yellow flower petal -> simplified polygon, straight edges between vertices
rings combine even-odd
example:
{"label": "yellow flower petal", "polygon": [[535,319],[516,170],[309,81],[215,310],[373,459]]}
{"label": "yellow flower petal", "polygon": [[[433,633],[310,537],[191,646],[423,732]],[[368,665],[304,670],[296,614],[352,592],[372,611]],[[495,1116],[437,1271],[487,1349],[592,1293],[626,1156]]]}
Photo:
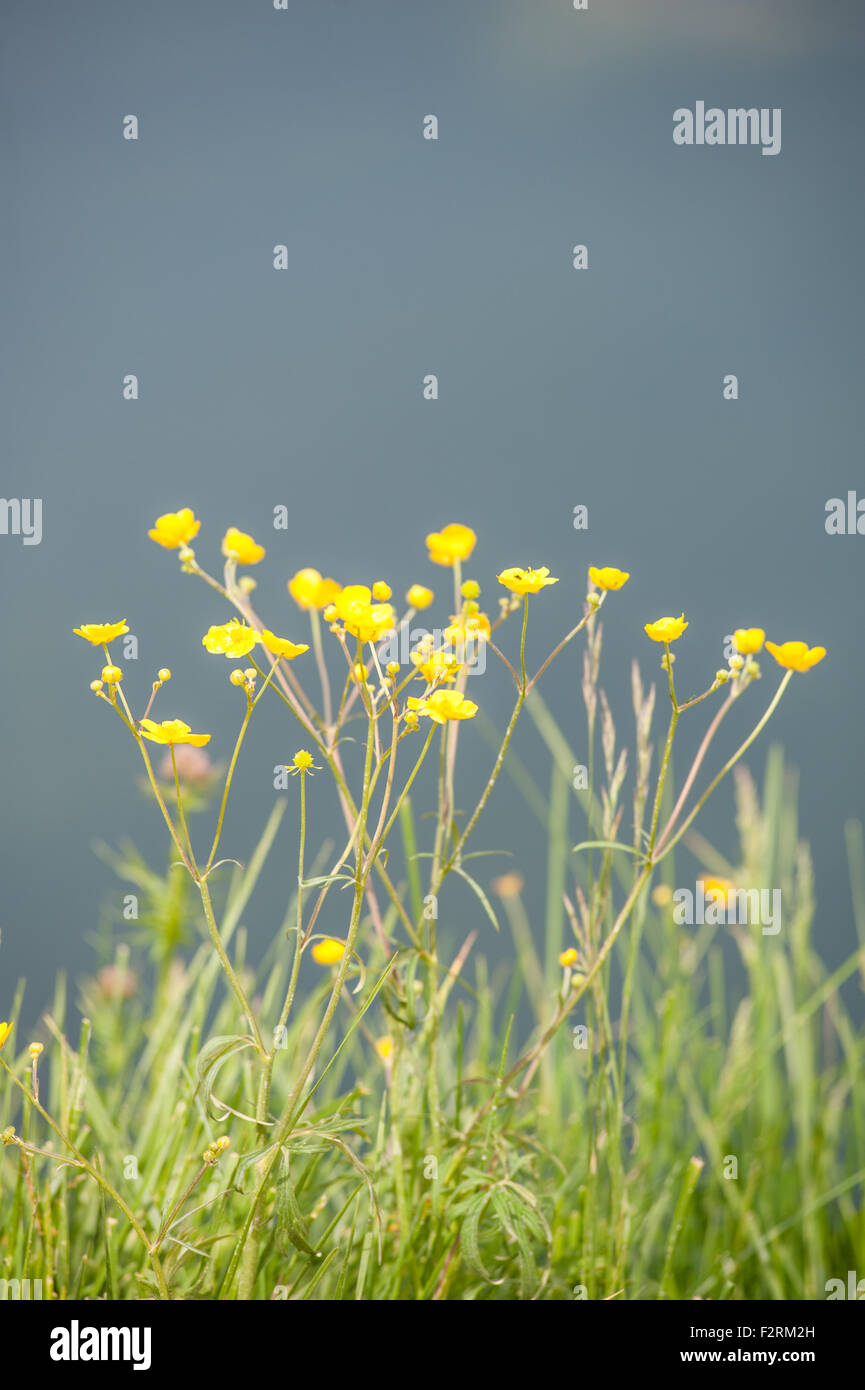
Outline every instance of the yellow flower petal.
{"label": "yellow flower petal", "polygon": [[789,641],[779,645],[766,640],[765,647],[783,668],[803,673],[809,670],[826,656],[826,649],[822,647],[808,648],[807,643],[799,641]]}
{"label": "yellow flower petal", "polygon": [[478,709],[478,705],[467,699],[455,690],[441,688],[435,690],[429,695],[421,699],[410,697],[407,702],[408,710],[419,715],[424,715],[437,724],[443,724],[449,721],[460,721],[474,717]]}
{"label": "yellow flower petal", "polygon": [[591,566],[588,571],[590,582],[604,591],[613,591],[621,589],[630,577],[630,574],[614,567],[606,567],[598,568]]}
{"label": "yellow flower petal", "polygon": [[747,629],[737,629],[734,633],[734,641],[738,652],[743,655],[752,655],[760,652],[765,640],[765,631],[756,627]]}
{"label": "yellow flower petal", "polygon": [[273,656],[290,660],[308,651],[308,644],[296,644],[287,639],[279,637],[264,628],[260,634],[261,642]]}
{"label": "yellow flower petal", "polygon": [[313,944],[312,955],[317,964],[326,965],[334,964],[342,959],[345,953],[345,946],[343,942],[333,938],[325,938]]}
{"label": "yellow flower petal", "polygon": [[175,513],[167,513],[157,518],[153,529],[149,530],[148,535],[154,541],[164,547],[173,549],[188,544],[197,535],[201,524],[190,508],[184,508]]}
{"label": "yellow flower petal", "polygon": [[180,720],[163,721],[160,725],[148,718],[140,720],[140,731],[143,737],[152,742],[162,745],[190,745],[198,747],[204,746],[211,738],[211,734],[193,734],[187,724]]}
{"label": "yellow flower petal", "polygon": [[247,655],[259,641],[259,635],[254,629],[234,617],[227,624],[211,626],[201,641],[209,653],[223,655],[230,659],[236,659]]}
{"label": "yellow flower petal", "polygon": [[451,523],[444,527],[442,531],[430,533],[426,538],[430,561],[445,566],[451,566],[457,561],[465,560],[471,555],[476,543],[476,535],[472,529],[460,523]]}
{"label": "yellow flower petal", "polygon": [[426,587],[420,584],[415,584],[411,586],[406,595],[406,602],[413,608],[417,610],[422,610],[431,605],[434,599],[433,591]]}
{"label": "yellow flower petal", "polygon": [[252,537],[234,527],[230,527],[223,538],[222,547],[222,552],[227,558],[235,560],[237,564],[246,565],[258,563],[264,556],[266,552],[264,547],[256,543]]}
{"label": "yellow flower petal", "polygon": [[104,645],[114,640],[119,636],[130,631],[124,619],[116,623],[90,624],[84,624],[79,628],[73,629],[74,633],[80,636],[95,646]]}
{"label": "yellow flower petal", "polygon": [[650,639],[657,642],[670,642],[680,637],[689,624],[684,619],[684,613],[680,618],[664,617],[653,622],[645,625],[645,630]]}
{"label": "yellow flower petal", "polygon": [[542,587],[559,582],[557,578],[550,577],[548,566],[537,569],[510,568],[497,575],[497,580],[512,592],[522,595],[538,593]]}
{"label": "yellow flower petal", "polygon": [[319,571],[313,568],[305,568],[298,571],[288,583],[288,589],[291,596],[301,609],[321,609],[331,603],[340,591],[340,585],[332,578],[323,578]]}

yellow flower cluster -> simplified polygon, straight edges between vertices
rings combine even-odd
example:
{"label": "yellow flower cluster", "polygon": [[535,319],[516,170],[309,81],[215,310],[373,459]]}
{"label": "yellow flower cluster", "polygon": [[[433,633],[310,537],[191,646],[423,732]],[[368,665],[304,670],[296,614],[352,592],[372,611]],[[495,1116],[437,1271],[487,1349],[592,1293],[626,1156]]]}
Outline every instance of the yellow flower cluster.
{"label": "yellow flower cluster", "polygon": [[324,616],[332,625],[341,625],[344,630],[358,638],[362,643],[377,642],[393,630],[396,620],[396,614],[391,604],[386,602],[378,603],[373,601],[374,597],[372,590],[365,585],[349,585],[342,589],[325,611]]}
{"label": "yellow flower cluster", "polygon": [[249,654],[256,645],[261,643],[270,654],[279,659],[291,660],[309,650],[308,644],[296,644],[285,638],[280,638],[265,628],[260,632],[235,617],[224,624],[212,626],[201,640],[208,652],[225,656],[230,659],[238,659]]}

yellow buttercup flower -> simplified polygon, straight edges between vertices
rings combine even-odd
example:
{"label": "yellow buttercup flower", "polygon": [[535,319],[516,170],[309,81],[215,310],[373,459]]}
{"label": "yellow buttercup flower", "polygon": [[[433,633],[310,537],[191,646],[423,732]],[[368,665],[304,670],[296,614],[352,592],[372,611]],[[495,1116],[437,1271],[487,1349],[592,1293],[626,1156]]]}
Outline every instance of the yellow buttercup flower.
{"label": "yellow buttercup flower", "polygon": [[537,569],[510,568],[505,570],[497,576],[498,581],[510,591],[521,595],[538,593],[542,587],[559,582],[556,578],[550,577],[548,566]]}
{"label": "yellow buttercup flower", "polygon": [[826,656],[826,649],[822,647],[808,648],[807,643],[799,641],[788,641],[779,645],[767,640],[765,646],[779,664],[784,668],[803,673],[809,670]]}
{"label": "yellow buttercup flower", "polygon": [[563,951],[558,957],[559,963],[563,968],[568,968],[574,966],[578,960],[578,953],[576,949],[572,947]]}
{"label": "yellow buttercup flower", "polygon": [[5,1022],[0,1022],[0,1048],[2,1048],[11,1032],[13,1026],[9,1023],[4,1021]]}
{"label": "yellow buttercup flower", "polygon": [[73,629],[74,633],[80,636],[95,646],[105,645],[114,640],[119,636],[130,631],[124,619],[116,623],[90,624],[84,624],[79,628]]}
{"label": "yellow buttercup flower", "polygon": [[291,596],[301,609],[322,609],[332,602],[340,591],[340,585],[332,578],[324,578],[316,568],[305,568],[298,571],[288,583],[288,589]]}
{"label": "yellow buttercup flower", "polygon": [[375,1043],[375,1049],[379,1057],[386,1062],[392,1057],[394,1050],[394,1042],[391,1035],[386,1035],[379,1038]]}
{"label": "yellow buttercup flower", "polygon": [[236,659],[248,654],[258,642],[259,634],[251,627],[242,623],[238,618],[232,618],[227,624],[211,626],[202,639],[202,643],[210,654],[221,654],[231,659]]}
{"label": "yellow buttercup flower", "polygon": [[273,656],[290,660],[310,650],[308,644],[296,644],[287,639],[278,637],[265,628],[260,634],[260,640],[265,647]]}
{"label": "yellow buttercup flower", "polygon": [[188,544],[197,535],[201,524],[190,508],[184,508],[175,513],[166,513],[157,518],[153,528],[147,533],[151,539],[165,548],[175,549]]}
{"label": "yellow buttercup flower", "polygon": [[422,610],[431,605],[434,599],[434,594],[432,590],[420,584],[415,584],[411,586],[406,595],[406,601],[413,608],[417,610]]}
{"label": "yellow buttercup flower", "polygon": [[315,943],[312,949],[312,956],[317,963],[323,965],[330,965],[339,962],[345,954],[345,946],[343,942],[333,938],[325,938]]}
{"label": "yellow buttercup flower", "polygon": [[252,537],[234,527],[229,527],[222,541],[222,553],[229,559],[233,559],[237,564],[246,565],[258,563],[264,556],[266,552],[264,547],[256,543]]}
{"label": "yellow buttercup flower", "polygon": [[376,581],[372,587],[372,596],[378,602],[386,602],[392,597],[392,591],[389,585],[384,581]]}
{"label": "yellow buttercup flower", "polygon": [[296,775],[299,773],[312,773],[313,770],[319,770],[308,750],[299,750],[294,756],[292,761],[293,765],[291,771],[291,775]]}
{"label": "yellow buttercup flower", "polygon": [[121,669],[114,665],[107,665],[102,669],[101,676],[103,681],[110,685],[118,684],[123,678],[123,673]]}
{"label": "yellow buttercup flower", "polygon": [[472,529],[460,523],[451,523],[444,527],[442,531],[431,533],[425,538],[429,553],[429,559],[434,563],[445,566],[452,566],[455,562],[467,559],[474,549],[477,537]]}
{"label": "yellow buttercup flower", "polygon": [[761,649],[765,640],[765,631],[756,627],[748,629],[737,629],[734,633],[734,640],[738,652],[744,655],[750,655],[758,653]]}
{"label": "yellow buttercup flower", "polygon": [[735,886],[730,880],[716,877],[706,877],[702,879],[704,897],[712,896],[713,900],[719,900],[718,905],[722,903],[726,905],[730,895],[735,891]]}
{"label": "yellow buttercup flower", "polygon": [[630,577],[630,574],[614,567],[606,567],[598,568],[591,566],[588,571],[590,582],[600,589],[607,591],[615,591],[621,589]]}
{"label": "yellow buttercup flower", "polygon": [[428,643],[423,643],[411,653],[411,658],[420,676],[430,685],[445,683],[453,679],[461,668],[461,664],[453,653],[443,648],[432,650],[431,639]]}
{"label": "yellow buttercup flower", "polygon": [[478,705],[467,699],[457,691],[440,688],[421,699],[410,697],[407,703],[409,711],[429,717],[436,724],[443,724],[449,721],[460,721],[474,717],[478,709]]}
{"label": "yellow buttercup flower", "polygon": [[372,591],[364,585],[349,585],[342,589],[327,612],[342,621],[346,631],[358,637],[361,642],[376,642],[394,627],[396,614],[391,604],[372,604]]}
{"label": "yellow buttercup flower", "polygon": [[140,721],[140,732],[144,738],[161,745],[189,745],[200,747],[210,742],[211,734],[193,734],[187,724],[180,720],[169,720],[158,724],[151,719],[145,718]]}
{"label": "yellow buttercup flower", "polygon": [[684,613],[680,618],[664,617],[653,622],[645,625],[645,631],[652,640],[658,642],[670,642],[680,637],[689,624],[684,619]]}

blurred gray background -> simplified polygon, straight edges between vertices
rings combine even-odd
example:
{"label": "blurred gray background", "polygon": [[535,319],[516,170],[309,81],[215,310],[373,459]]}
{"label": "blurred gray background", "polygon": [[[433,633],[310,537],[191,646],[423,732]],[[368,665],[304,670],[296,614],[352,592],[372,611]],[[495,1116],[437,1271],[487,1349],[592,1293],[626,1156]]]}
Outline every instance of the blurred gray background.
{"label": "blurred gray background", "polygon": [[[0,1018],[23,971],[31,1013],[45,1002],[57,967],[79,975],[93,964],[87,938],[106,899],[120,910],[124,890],[91,846],[129,836],[159,865],[166,842],[155,808],[138,797],[135,747],[87,688],[101,662],[70,630],[80,623],[126,617],[141,646],[123,687],[140,712],[156,667],[175,671],[157,711],[212,732],[215,755],[229,753],[239,710],[226,663],[203,652],[201,633],[227,616],[218,599],[146,538],[156,514],[189,504],[203,520],[198,553],[212,567],[227,524],[250,531],[269,548],[256,598],[272,629],[303,641],[306,625],[284,592],[287,576],[309,564],[346,582],[429,583],[444,595],[449,573],[427,564],[424,534],[454,519],[472,524],[480,538],[470,567],[494,607],[496,570],[511,564],[548,564],[561,583],[533,602],[532,665],[538,663],[580,610],[587,564],[619,564],[634,577],[607,605],[604,686],[630,740],[629,663],[635,651],[655,679],[659,652],[641,633],[644,621],[684,609],[691,624],[677,651],[681,693],[702,690],[721,661],[723,636],[744,623],[829,648],[825,663],[794,682],[771,728],[801,772],[802,829],[816,855],[820,937],[832,962],[855,945],[842,823],[862,814],[862,644],[857,640],[865,538],[826,536],[824,503],[861,483],[862,111],[863,11],[853,0],[596,0],[581,14],[566,0],[291,0],[285,13],[266,0],[90,0],[82,5],[6,0],[2,22],[3,495],[44,499],[43,543],[1,535],[3,656]],[[224,854],[246,857],[273,801],[272,770],[303,742],[275,701],[252,731],[222,843]],[[774,159],[753,148],[676,148],[672,111],[696,104],[783,108],[783,149]],[[545,844],[539,825],[503,782],[476,844],[514,848],[514,861],[485,861],[484,876],[519,866],[541,933]],[[271,939],[292,874],[295,784],[282,845],[248,917],[255,944]],[[583,736],[575,647],[546,678],[544,692],[578,750]],[[462,732],[464,805],[485,774],[491,753],[476,728]],[[470,693],[503,725],[511,697],[505,672],[474,680]],[[730,721],[725,754],[769,697],[778,672],[767,658],[764,682]],[[728,789],[702,823],[727,852],[736,853]],[[546,791],[548,758],[528,731],[518,746]],[[293,516],[289,532],[272,530],[272,508],[284,502]],[[722,400],[724,374],[739,375],[740,400]],[[422,399],[424,374],[439,375],[440,400]],[[138,142],[121,138],[124,115],[140,117]],[[290,270],[273,271],[274,244],[288,245]],[[125,374],[139,376],[140,400],[122,400]],[[574,244],[589,246],[589,270],[571,268]],[[439,141],[422,139],[424,115],[439,117]],[[589,506],[589,531],[573,531],[576,504]],[[704,727],[696,710],[683,747]],[[749,760],[761,774],[767,742]]]}

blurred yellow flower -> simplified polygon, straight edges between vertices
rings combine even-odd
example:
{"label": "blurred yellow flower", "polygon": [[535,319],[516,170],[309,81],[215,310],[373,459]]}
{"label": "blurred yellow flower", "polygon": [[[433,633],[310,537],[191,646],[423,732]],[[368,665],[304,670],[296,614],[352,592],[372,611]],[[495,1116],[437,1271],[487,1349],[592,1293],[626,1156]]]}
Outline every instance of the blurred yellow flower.
{"label": "blurred yellow flower", "polygon": [[566,968],[574,966],[578,960],[578,953],[576,949],[572,947],[563,951],[558,958],[560,966]]}
{"label": "blurred yellow flower", "polygon": [[590,582],[600,589],[607,591],[619,590],[629,580],[630,574],[614,567],[606,567],[598,568],[591,566],[588,571]]}
{"label": "blurred yellow flower", "polygon": [[385,1035],[376,1040],[375,1047],[377,1053],[382,1060],[386,1062],[392,1057],[394,1050],[394,1042],[391,1035]]}
{"label": "blurred yellow flower", "polygon": [[118,684],[123,678],[123,673],[121,669],[114,665],[107,665],[102,669],[101,676],[103,681],[110,685]]}
{"label": "blurred yellow flower", "polygon": [[190,542],[197,535],[201,524],[190,508],[184,508],[175,513],[167,513],[158,517],[153,528],[147,533],[151,539],[165,548],[177,548]]}
{"label": "blurred yellow flower", "polygon": [[689,624],[684,619],[684,614],[678,619],[671,617],[665,617],[645,625],[645,631],[652,640],[658,642],[670,642],[680,637]]}
{"label": "blurred yellow flower", "polygon": [[735,885],[728,879],[709,876],[702,879],[704,897],[712,895],[713,899],[720,899],[725,906],[730,895],[735,891]]}
{"label": "blurred yellow flower", "polygon": [[5,1022],[0,1022],[0,1048],[2,1048],[11,1032],[13,1026],[9,1023],[4,1021]]}
{"label": "blurred yellow flower", "polygon": [[538,593],[542,587],[559,582],[557,578],[550,577],[548,566],[537,569],[508,568],[497,576],[498,581],[510,591],[521,595]]}
{"label": "blurred yellow flower", "polygon": [[119,636],[130,631],[124,619],[116,623],[92,624],[84,624],[79,628],[73,629],[74,633],[80,636],[95,646],[104,645],[114,640]]}
{"label": "blurred yellow flower", "polygon": [[230,659],[236,659],[248,654],[258,642],[259,634],[251,627],[242,623],[238,618],[231,618],[227,624],[211,626],[202,639],[202,643],[210,654],[221,654]]}
{"label": "blurred yellow flower", "polygon": [[414,609],[421,610],[430,606],[434,599],[433,591],[426,587],[420,584],[415,584],[411,586],[406,595],[406,601]]}
{"label": "blurred yellow flower", "polygon": [[826,649],[822,647],[808,648],[807,643],[799,641],[789,641],[779,645],[766,640],[766,648],[773,656],[780,666],[801,673],[809,670],[826,656]]}
{"label": "blurred yellow flower", "polygon": [[372,596],[378,602],[386,602],[392,597],[392,591],[389,585],[384,581],[376,581],[372,587]]}
{"label": "blurred yellow flower", "polygon": [[518,872],[512,871],[501,875],[491,881],[491,887],[496,894],[503,899],[509,899],[518,898],[523,888],[523,878]]}
{"label": "blurred yellow flower", "polygon": [[737,629],[734,633],[734,640],[738,652],[744,655],[757,654],[762,648],[765,638],[765,631],[756,627],[747,629]]}
{"label": "blurred yellow flower", "polygon": [[315,943],[312,949],[312,956],[317,963],[323,965],[335,964],[343,958],[345,951],[345,943],[333,938],[325,938]]}
{"label": "blurred yellow flower", "polygon": [[140,732],[144,738],[161,745],[189,745],[200,747],[208,743],[211,738],[211,734],[193,734],[187,724],[180,720],[169,720],[158,724],[151,719],[145,718],[140,721]]}
{"label": "blurred yellow flower", "polygon": [[288,589],[291,596],[301,609],[322,609],[332,602],[340,591],[340,585],[332,578],[324,578],[316,568],[305,568],[298,571],[288,583]]}
{"label": "blurred yellow flower", "polygon": [[308,644],[296,644],[287,639],[278,637],[265,628],[260,634],[260,639],[265,648],[274,656],[290,660],[308,651]]}
{"label": "blurred yellow flower", "polygon": [[458,691],[441,688],[421,699],[410,697],[407,704],[409,710],[428,717],[437,724],[443,724],[449,721],[460,721],[474,717],[478,709],[477,704],[463,697]]}
{"label": "blurred yellow flower", "polygon": [[264,547],[256,543],[252,537],[234,527],[229,527],[222,541],[222,553],[229,559],[235,560],[237,564],[246,565],[258,563],[264,556],[266,552]]}
{"label": "blurred yellow flower", "polygon": [[425,538],[429,553],[429,559],[434,563],[445,566],[451,566],[457,561],[465,560],[471,555],[476,543],[476,535],[472,529],[460,523],[451,523],[444,527],[442,531],[431,533]]}

